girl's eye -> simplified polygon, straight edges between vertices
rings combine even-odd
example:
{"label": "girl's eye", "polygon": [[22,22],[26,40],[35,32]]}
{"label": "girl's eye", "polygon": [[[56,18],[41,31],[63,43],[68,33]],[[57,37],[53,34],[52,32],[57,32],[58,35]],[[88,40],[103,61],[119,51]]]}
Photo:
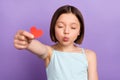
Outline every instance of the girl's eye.
{"label": "girl's eye", "polygon": [[71,29],[77,29],[75,27],[71,27]]}
{"label": "girl's eye", "polygon": [[63,28],[63,26],[58,26],[58,28]]}

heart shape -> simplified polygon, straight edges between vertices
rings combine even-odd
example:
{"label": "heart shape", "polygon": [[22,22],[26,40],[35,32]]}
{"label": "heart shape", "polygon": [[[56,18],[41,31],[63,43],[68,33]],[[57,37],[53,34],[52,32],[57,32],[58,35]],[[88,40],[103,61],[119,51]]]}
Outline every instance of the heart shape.
{"label": "heart shape", "polygon": [[30,31],[34,36],[36,38],[41,37],[43,35],[43,31],[41,29],[37,29],[36,26],[32,26],[30,29]]}

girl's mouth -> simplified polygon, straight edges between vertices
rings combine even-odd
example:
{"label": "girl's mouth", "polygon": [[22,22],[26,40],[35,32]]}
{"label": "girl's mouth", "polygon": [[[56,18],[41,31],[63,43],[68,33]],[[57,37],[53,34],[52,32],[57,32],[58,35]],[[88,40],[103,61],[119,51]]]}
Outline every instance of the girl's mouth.
{"label": "girl's mouth", "polygon": [[63,40],[65,42],[66,42],[70,39],[68,37],[64,37]]}

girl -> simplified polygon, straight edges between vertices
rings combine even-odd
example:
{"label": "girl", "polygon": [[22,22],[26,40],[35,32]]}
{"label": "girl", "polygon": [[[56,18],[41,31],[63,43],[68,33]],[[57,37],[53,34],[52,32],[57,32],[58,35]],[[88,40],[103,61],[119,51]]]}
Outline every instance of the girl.
{"label": "girl", "polygon": [[50,46],[43,44],[37,40],[35,40],[33,35],[27,31],[21,30],[16,33],[14,40],[14,46],[18,49],[26,49],[37,55],[45,61],[46,67],[47,76],[48,80],[98,80],[97,69],[97,65],[96,56],[94,52],[90,50],[81,48],[76,45],[77,44],[81,44],[83,40],[84,36],[84,23],[83,18],[81,13],[78,9],[73,6],[67,5],[65,5],[57,9],[52,18],[50,28],[50,36],[52,41],[56,43],[55,45]]}

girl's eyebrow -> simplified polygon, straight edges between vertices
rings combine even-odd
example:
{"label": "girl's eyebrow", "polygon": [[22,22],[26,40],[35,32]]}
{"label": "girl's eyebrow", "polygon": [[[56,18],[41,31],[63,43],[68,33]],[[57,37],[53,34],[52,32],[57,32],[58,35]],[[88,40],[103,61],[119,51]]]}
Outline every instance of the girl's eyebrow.
{"label": "girl's eyebrow", "polygon": [[[74,22],[73,22],[69,25],[80,25],[78,23]],[[56,24],[62,23],[60,24],[65,24],[65,23],[61,21],[57,21]]]}
{"label": "girl's eyebrow", "polygon": [[71,23],[73,25],[77,25],[77,23],[73,23],[75,22]]}
{"label": "girl's eyebrow", "polygon": [[61,24],[65,25],[65,23],[61,21],[57,21],[56,24]]}
{"label": "girl's eyebrow", "polygon": [[77,23],[71,23],[71,25],[80,25]]}
{"label": "girl's eyebrow", "polygon": [[55,22],[58,23],[63,23],[65,22],[59,21]]}
{"label": "girl's eyebrow", "polygon": [[[63,23],[64,25],[64,22],[60,21],[55,22],[58,23]],[[71,24],[78,24],[76,22],[72,22]]]}

